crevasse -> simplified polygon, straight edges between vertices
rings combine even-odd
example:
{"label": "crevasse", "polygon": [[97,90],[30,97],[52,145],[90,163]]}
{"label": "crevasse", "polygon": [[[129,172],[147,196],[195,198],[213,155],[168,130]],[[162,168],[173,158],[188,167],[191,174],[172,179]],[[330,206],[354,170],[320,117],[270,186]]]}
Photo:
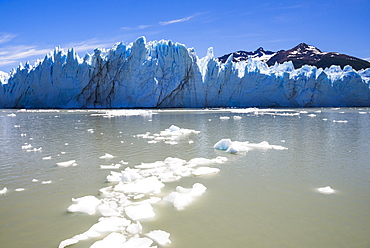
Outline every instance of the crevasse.
{"label": "crevasse", "polygon": [[307,65],[295,70],[292,63],[276,64],[270,67],[263,62],[251,60],[234,63],[231,57],[223,64],[214,57],[213,48],[208,49],[206,56],[199,59],[194,50],[182,44],[164,40],[147,42],[144,37],[141,37],[131,44],[117,43],[109,50],[97,49],[92,53],[80,58],[73,48],[67,51],[57,48],[43,59],[36,62],[33,66],[28,63],[20,66],[8,74],[0,74],[0,108],[193,108],[216,107],[311,107],[334,106],[370,106],[370,69],[357,71],[347,65],[343,70],[338,66],[332,66],[324,70]]}

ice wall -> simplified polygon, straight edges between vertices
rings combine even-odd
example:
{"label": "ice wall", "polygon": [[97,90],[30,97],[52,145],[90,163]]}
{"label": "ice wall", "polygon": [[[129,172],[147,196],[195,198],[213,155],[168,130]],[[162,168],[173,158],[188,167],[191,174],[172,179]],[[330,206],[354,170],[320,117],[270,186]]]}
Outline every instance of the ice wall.
{"label": "ice wall", "polygon": [[296,71],[291,62],[268,67],[265,63],[252,60],[234,63],[231,57],[223,65],[214,56],[211,47],[204,58],[198,59],[194,50],[181,44],[163,40],[147,42],[143,36],[130,44],[118,43],[108,50],[96,49],[93,54],[86,54],[82,59],[72,48],[67,52],[57,48],[33,66],[29,64],[21,65],[7,76],[0,80],[0,107],[5,108],[155,108],[178,107],[293,107],[344,106],[370,106],[370,69],[357,71],[348,66],[341,70],[337,65],[324,70],[311,66],[304,66]]}

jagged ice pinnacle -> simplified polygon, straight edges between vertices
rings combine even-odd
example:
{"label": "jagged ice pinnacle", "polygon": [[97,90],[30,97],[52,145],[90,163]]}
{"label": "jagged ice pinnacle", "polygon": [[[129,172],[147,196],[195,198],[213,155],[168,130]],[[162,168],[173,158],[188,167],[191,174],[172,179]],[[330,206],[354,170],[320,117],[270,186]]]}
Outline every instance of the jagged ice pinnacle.
{"label": "jagged ice pinnacle", "polygon": [[276,64],[270,67],[263,62],[251,59],[236,63],[232,61],[232,54],[224,64],[214,58],[213,49],[209,48],[206,56],[199,59],[192,48],[187,48],[185,45],[166,40],[147,42],[143,36],[131,44],[117,43],[110,50],[96,49],[92,55],[87,54],[81,59],[73,48],[66,52],[57,48],[33,66],[27,63],[8,74],[2,74],[0,78],[0,108],[159,108],[174,107],[178,108],[229,107],[307,107],[334,106],[370,106],[370,69],[357,71],[348,66],[341,70],[339,66],[332,66],[324,70],[307,65],[295,70],[292,63]]}

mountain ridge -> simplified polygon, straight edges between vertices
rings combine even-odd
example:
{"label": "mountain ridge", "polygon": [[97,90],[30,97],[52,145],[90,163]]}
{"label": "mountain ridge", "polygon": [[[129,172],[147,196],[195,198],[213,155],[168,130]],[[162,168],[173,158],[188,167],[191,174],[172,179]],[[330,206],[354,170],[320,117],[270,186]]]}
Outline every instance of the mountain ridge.
{"label": "mountain ridge", "polygon": [[233,61],[238,62],[248,60],[248,58],[252,58],[254,60],[259,60],[265,62],[269,67],[277,63],[281,64],[290,60],[293,64],[295,69],[301,68],[304,65],[311,65],[323,69],[328,68],[333,65],[338,65],[342,69],[347,65],[351,66],[353,69],[358,70],[370,68],[370,62],[365,60],[344,54],[333,52],[323,52],[316,47],[305,43],[301,43],[291,49],[287,50],[281,50],[276,52],[266,51],[261,47],[254,51],[253,52],[239,51],[227,54],[217,58],[220,62],[225,63],[229,56],[233,54]]}

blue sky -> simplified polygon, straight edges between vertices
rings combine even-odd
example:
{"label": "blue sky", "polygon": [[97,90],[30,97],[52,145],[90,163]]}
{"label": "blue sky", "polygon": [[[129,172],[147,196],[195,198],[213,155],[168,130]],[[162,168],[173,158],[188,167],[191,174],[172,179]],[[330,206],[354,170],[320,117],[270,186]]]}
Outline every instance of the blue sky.
{"label": "blue sky", "polygon": [[370,59],[370,0],[310,0],[298,0],[272,1],[267,0],[251,1],[226,0],[220,1],[189,0],[185,1],[145,0],[106,0],[102,1],[68,0],[63,1],[41,0],[0,0],[0,70],[7,72],[21,63],[29,61],[32,65],[37,58],[42,58],[57,46],[64,48],[74,47],[82,57],[86,51],[90,53],[97,47],[110,48],[117,42],[131,43],[141,36],[145,36],[147,41],[164,39],[185,44],[188,47],[194,47],[198,57],[204,57],[208,47],[214,47],[215,55],[219,56],[239,50],[252,51],[260,47],[274,51],[289,49],[302,42],[315,46],[322,50],[342,53],[365,59]]}

